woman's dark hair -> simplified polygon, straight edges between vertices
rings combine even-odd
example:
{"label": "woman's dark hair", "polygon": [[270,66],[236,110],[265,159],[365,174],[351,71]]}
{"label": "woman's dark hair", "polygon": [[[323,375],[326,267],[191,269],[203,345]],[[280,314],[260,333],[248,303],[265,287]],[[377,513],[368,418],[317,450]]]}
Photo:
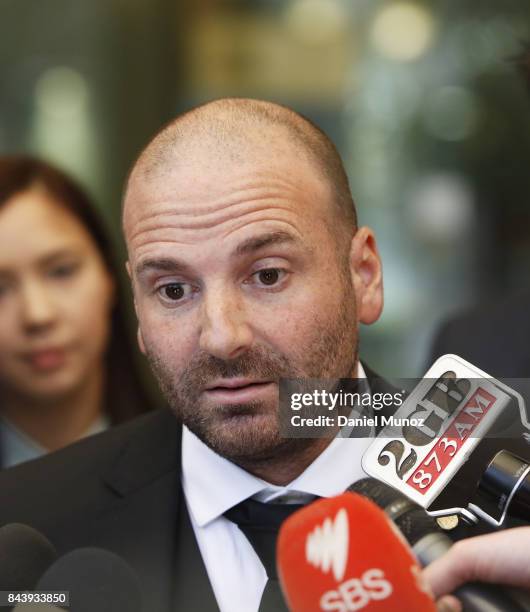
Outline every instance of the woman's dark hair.
{"label": "woman's dark hair", "polygon": [[100,217],[87,194],[74,180],[58,169],[36,158],[21,156],[0,156],[0,207],[15,195],[37,186],[45,190],[48,194],[76,216],[92,237],[116,285],[117,297],[111,316],[111,328],[109,345],[106,354],[106,387],[104,397],[104,410],[113,424],[117,424],[148,410],[151,404],[148,394],[142,383],[142,377],[136,362],[137,352],[128,332],[126,322],[126,313],[119,295],[119,278],[112,245],[106,230]]}

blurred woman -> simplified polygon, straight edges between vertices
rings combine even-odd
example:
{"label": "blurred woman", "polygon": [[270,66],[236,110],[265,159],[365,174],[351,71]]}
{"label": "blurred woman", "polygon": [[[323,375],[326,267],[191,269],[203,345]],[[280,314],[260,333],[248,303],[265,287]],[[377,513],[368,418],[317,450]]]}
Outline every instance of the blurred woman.
{"label": "blurred woman", "polygon": [[117,289],[118,281],[109,242],[94,208],[84,192],[72,179],[46,163],[27,157],[0,157],[0,466],[5,468],[67,445],[80,438],[102,430],[146,410],[149,404],[134,364],[134,349],[127,336]]}

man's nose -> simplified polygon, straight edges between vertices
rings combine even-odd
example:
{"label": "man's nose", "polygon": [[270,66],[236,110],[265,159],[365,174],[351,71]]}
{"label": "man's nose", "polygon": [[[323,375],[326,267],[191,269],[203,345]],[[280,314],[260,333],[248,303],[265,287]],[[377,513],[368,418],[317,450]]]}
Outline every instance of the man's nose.
{"label": "man's nose", "polygon": [[242,299],[225,291],[219,291],[206,296],[202,305],[202,321],[200,339],[200,348],[213,356],[226,360],[233,359],[245,353],[251,346],[253,339],[253,334],[247,318],[246,311]]}
{"label": "man's nose", "polygon": [[33,332],[38,331],[51,325],[55,322],[57,311],[53,298],[43,283],[37,280],[32,280],[23,284],[20,289],[20,299],[19,303],[21,320],[26,330]]}

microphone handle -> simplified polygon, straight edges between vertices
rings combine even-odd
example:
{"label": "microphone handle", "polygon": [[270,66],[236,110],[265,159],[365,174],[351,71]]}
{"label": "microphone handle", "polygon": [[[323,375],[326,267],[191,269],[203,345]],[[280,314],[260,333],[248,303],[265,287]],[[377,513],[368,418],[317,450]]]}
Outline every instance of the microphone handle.
{"label": "microphone handle", "polygon": [[[508,591],[502,586],[478,582],[464,584],[453,593],[462,603],[464,612],[528,612],[530,608],[530,594],[522,589],[513,588]],[[423,568],[439,558],[451,548],[453,541],[443,533],[431,533],[418,540],[412,548]],[[509,591],[514,592],[514,597],[510,596]]]}

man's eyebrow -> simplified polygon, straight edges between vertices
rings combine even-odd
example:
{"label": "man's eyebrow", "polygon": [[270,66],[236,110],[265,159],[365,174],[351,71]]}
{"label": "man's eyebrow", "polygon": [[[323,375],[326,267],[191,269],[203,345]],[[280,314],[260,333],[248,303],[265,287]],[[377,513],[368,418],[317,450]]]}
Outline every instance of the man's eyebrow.
{"label": "man's eyebrow", "polygon": [[249,238],[238,245],[232,254],[233,256],[249,254],[268,246],[287,243],[295,243],[299,241],[295,236],[288,232],[282,231],[273,231],[254,237]]}
{"label": "man's eyebrow", "polygon": [[[275,244],[295,243],[299,241],[295,236],[288,232],[282,231],[275,231],[262,234],[248,239],[239,244],[233,252],[231,256],[238,256],[252,253],[268,246]],[[178,259],[170,257],[147,259],[141,262],[136,266],[135,271],[137,276],[141,276],[151,271],[158,272],[185,273],[189,273],[191,268],[188,264]]]}
{"label": "man's eyebrow", "polygon": [[138,264],[135,269],[137,277],[143,275],[151,271],[160,272],[170,272],[174,273],[179,272],[187,272],[191,269],[186,263],[174,258],[156,258],[154,259],[146,259]]}

